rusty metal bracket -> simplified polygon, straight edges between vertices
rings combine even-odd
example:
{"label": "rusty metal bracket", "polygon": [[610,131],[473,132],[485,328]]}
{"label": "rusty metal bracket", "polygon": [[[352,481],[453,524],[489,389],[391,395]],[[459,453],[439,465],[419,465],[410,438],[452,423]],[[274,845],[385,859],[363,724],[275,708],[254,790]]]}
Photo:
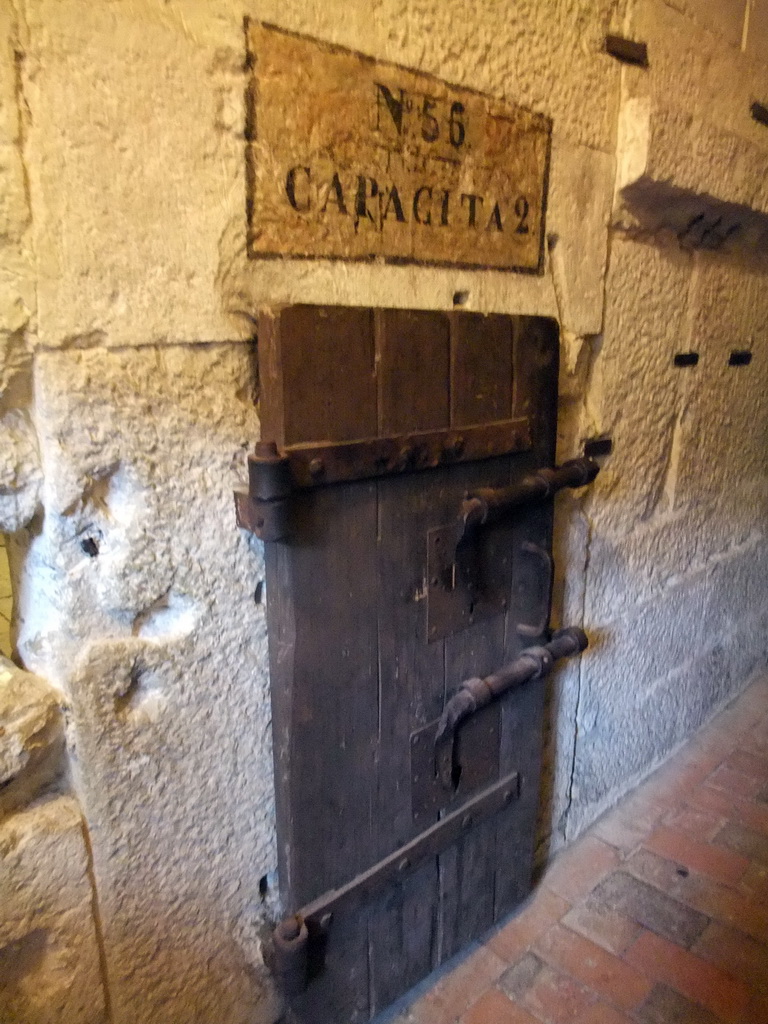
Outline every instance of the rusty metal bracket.
{"label": "rusty metal bracket", "polygon": [[290,497],[294,489],[288,458],[280,454],[274,442],[260,441],[256,444],[255,453],[248,458],[249,480],[249,492],[235,492],[236,517],[239,526],[248,530],[264,541],[279,541],[287,538],[291,531],[291,508]]}
{"label": "rusty metal bracket", "polygon": [[496,616],[506,611],[511,575],[511,551],[508,547],[498,546],[492,550],[487,545],[482,548],[472,542],[457,548],[457,525],[431,529],[427,535],[427,637],[430,642],[461,631],[475,622]]}
{"label": "rusty metal bracket", "polygon": [[274,930],[270,961],[275,978],[284,985],[286,995],[297,995],[307,987],[313,975],[322,969],[323,952],[332,927],[333,915],[341,909],[356,906],[381,892],[388,886],[401,880],[428,860],[441,854],[473,826],[493,816],[518,799],[520,792],[520,778],[516,771],[484,790],[397,850],[340,888],[328,891],[279,923]]}
{"label": "rusty metal bracket", "polygon": [[349,441],[287,445],[284,451],[294,485],[299,488],[308,488],[326,484],[380,477],[485,459],[529,450],[531,442],[528,418],[518,418],[456,429],[444,429]]}

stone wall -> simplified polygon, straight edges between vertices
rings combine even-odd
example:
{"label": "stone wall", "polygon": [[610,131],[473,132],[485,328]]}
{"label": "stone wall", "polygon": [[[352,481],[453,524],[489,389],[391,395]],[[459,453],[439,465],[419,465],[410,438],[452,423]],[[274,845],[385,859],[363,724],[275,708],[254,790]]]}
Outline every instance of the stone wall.
{"label": "stone wall", "polygon": [[[61,724],[45,732],[51,772],[31,779],[0,823],[0,859],[14,901],[0,956],[11,985],[0,996],[0,1017],[26,1022],[272,1022],[279,1011],[261,960],[261,932],[277,897],[261,546],[234,527],[231,490],[244,479],[246,451],[258,435],[256,311],[264,305],[294,301],[450,309],[456,291],[468,292],[467,309],[557,316],[562,328],[560,455],[579,455],[585,439],[607,433],[615,444],[589,497],[558,498],[556,619],[584,625],[595,642],[580,662],[562,669],[553,685],[543,835],[549,850],[572,838],[741,689],[766,663],[766,388],[768,377],[766,259],[768,130],[749,116],[752,100],[768,101],[768,0],[531,0],[466,4],[453,0],[361,0],[315,5],[289,0],[13,0],[0,9],[0,525],[7,534],[14,586],[14,640],[21,673],[1,705],[10,722],[27,689]],[[249,261],[244,255],[244,14],[523,103],[554,118],[546,273],[541,277],[474,271],[297,261]],[[648,42],[649,68],[622,66],[602,49],[608,31]],[[753,351],[750,366],[728,366],[734,348]],[[696,367],[677,368],[674,355],[698,351]]]}

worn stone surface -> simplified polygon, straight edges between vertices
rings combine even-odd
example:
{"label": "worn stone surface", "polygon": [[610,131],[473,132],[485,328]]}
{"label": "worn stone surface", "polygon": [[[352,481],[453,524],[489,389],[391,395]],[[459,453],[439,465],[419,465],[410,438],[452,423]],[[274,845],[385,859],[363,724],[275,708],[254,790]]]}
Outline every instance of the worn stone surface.
{"label": "worn stone surface", "polygon": [[232,491],[245,474],[244,450],[259,430],[251,395],[252,367],[246,345],[216,345],[111,351],[101,349],[37,355],[35,379],[46,514],[41,528],[30,534],[18,604],[18,648],[25,663],[58,683],[69,697],[71,766],[89,823],[114,1021],[249,1021],[266,1019],[275,1011],[263,976],[258,929],[265,913],[258,882],[275,869],[264,615],[253,594],[263,575],[261,551],[235,527]]}
{"label": "worn stone surface", "polygon": [[18,668],[4,657],[0,656],[0,816],[30,800],[62,771],[63,737],[63,725],[60,708],[60,697],[41,679]]}
{"label": "worn stone surface", "polygon": [[[380,0],[373,9],[359,2],[345,5],[344,16],[303,3],[252,2],[246,11],[230,4],[160,4],[152,0],[124,5],[96,5],[78,0],[36,0],[27,6],[29,40],[24,69],[24,95],[31,111],[27,153],[32,192],[39,197],[33,236],[40,266],[38,340],[47,345],[119,344],[247,338],[254,306],[269,301],[327,301],[450,308],[455,291],[468,289],[472,308],[556,312],[550,279],[429,269],[417,276],[404,269],[287,261],[264,265],[245,257],[243,127],[243,13],[489,92],[554,117],[565,140],[610,154],[619,66],[602,52],[603,31],[619,20],[621,4],[560,0],[552,7],[529,1],[510,10],[490,2],[474,8],[471,33],[461,4]],[[557,234],[574,236],[579,226],[569,221],[549,225]],[[580,202],[600,218],[601,197],[582,196]],[[119,37],[120,47],[102,44]],[[600,266],[599,252],[589,262]]]}
{"label": "worn stone surface", "polygon": [[[632,190],[633,184],[653,183],[676,187],[699,197],[700,207],[693,215],[708,213],[712,199],[741,203],[764,214],[767,209],[763,170],[768,142],[765,132],[751,117],[750,105],[766,86],[764,53],[759,60],[740,51],[740,4],[683,3],[671,5],[662,0],[641,0],[633,6],[628,24],[631,35],[648,43],[650,69],[627,68],[622,85],[619,135],[625,152],[619,156],[618,189]],[[726,20],[733,19],[725,34],[739,37],[737,45],[725,45],[723,27]],[[667,211],[656,209],[655,218],[674,220],[674,209]],[[693,21],[686,13],[685,7],[695,8]],[[701,17],[706,9],[714,18]],[[728,19],[720,16],[727,7]],[[717,20],[721,32],[712,26]]]}
{"label": "worn stone surface", "polygon": [[3,910],[0,921],[0,1020],[28,1024],[106,1024],[107,1018],[93,910],[93,900],[83,822],[75,799],[60,795],[32,805],[0,822],[0,874],[2,878]]}

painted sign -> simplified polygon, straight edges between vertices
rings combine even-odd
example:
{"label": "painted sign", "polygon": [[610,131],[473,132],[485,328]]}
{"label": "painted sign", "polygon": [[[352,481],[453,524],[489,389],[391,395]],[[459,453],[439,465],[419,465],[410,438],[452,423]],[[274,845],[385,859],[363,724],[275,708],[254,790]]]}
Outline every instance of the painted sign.
{"label": "painted sign", "polygon": [[544,224],[551,129],[550,119],[520,107],[404,68],[251,21],[247,26],[251,76],[248,95],[248,252],[251,257],[287,256],[362,259],[542,272]]}

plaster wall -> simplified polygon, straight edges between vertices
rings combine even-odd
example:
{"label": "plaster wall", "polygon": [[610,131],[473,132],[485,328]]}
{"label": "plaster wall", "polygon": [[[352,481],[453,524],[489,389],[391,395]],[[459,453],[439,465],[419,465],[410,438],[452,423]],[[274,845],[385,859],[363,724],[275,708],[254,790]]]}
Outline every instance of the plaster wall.
{"label": "plaster wall", "polygon": [[[294,301],[450,309],[456,291],[468,291],[467,309],[557,316],[562,330],[560,456],[579,455],[585,438],[609,433],[615,446],[589,496],[558,498],[556,618],[586,627],[594,645],[553,680],[542,837],[550,851],[577,834],[765,667],[768,653],[766,416],[768,291],[765,287],[768,130],[748,117],[753,98],[768,102],[768,23],[761,2],[664,0],[482,0],[468,10],[459,0],[350,0],[343,4],[266,0],[15,0],[0,9],[0,470],[0,529],[6,531],[14,586],[13,636],[18,663],[45,680],[65,727],[66,751],[0,827],[29,829],[29,844],[0,846],[3,886],[58,872],[78,914],[43,885],[26,889],[52,922],[60,985],[81,992],[71,951],[85,948],[90,997],[37,1007],[30,994],[52,976],[51,958],[17,956],[19,983],[0,1008],[11,1020],[158,1024],[272,1022],[280,1010],[264,969],[260,935],[277,898],[262,548],[234,526],[231,492],[244,478],[246,452],[258,436],[255,313],[261,306]],[[543,276],[307,261],[249,261],[244,251],[244,14],[523,103],[554,118],[546,268]],[[649,42],[649,69],[622,66],[602,50],[608,31]],[[6,943],[41,943],[28,920]],[[728,367],[732,348],[754,352],[750,366]],[[675,368],[675,353],[696,350],[697,367]],[[68,839],[48,843],[49,814]],[[29,762],[20,757],[11,769],[22,781]]]}

